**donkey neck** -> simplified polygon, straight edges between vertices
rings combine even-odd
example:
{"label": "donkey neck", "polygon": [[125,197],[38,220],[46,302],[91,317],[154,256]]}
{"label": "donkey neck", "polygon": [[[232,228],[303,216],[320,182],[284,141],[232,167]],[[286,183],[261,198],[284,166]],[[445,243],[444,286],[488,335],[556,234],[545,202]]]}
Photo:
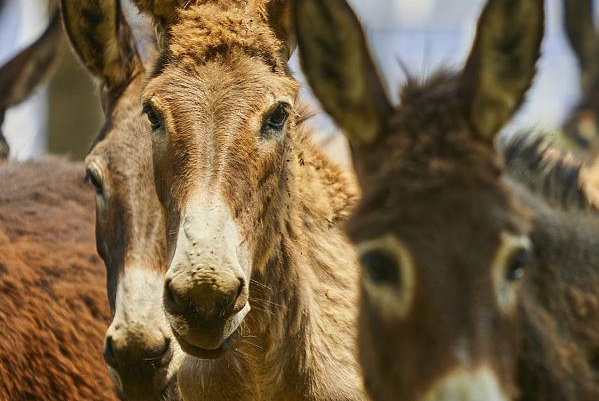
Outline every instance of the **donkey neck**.
{"label": "donkey neck", "polygon": [[[290,193],[285,206],[278,210],[277,226],[273,230],[277,240],[265,268],[255,275],[251,298],[256,323],[251,330],[260,344],[263,362],[269,369],[261,368],[259,374],[269,387],[264,389],[275,399],[346,400],[361,399],[360,378],[353,353],[357,287],[357,267],[353,249],[339,227],[357,200],[357,195],[348,176],[314,147],[307,131],[300,131],[293,139],[286,190]],[[250,345],[247,352],[256,352]],[[299,374],[305,380],[296,380]]]}

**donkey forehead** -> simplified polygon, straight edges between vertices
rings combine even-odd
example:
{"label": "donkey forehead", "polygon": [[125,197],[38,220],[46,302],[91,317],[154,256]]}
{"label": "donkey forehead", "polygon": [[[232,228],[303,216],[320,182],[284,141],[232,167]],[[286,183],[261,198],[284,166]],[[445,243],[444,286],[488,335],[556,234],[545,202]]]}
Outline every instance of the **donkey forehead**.
{"label": "donkey forehead", "polygon": [[247,56],[260,59],[274,71],[285,71],[287,61],[280,56],[283,45],[275,36],[270,26],[256,13],[250,8],[230,6],[224,9],[218,4],[207,3],[193,6],[181,11],[180,18],[169,30],[167,41],[167,53],[174,59],[190,59],[198,63],[205,63],[216,57],[228,54],[243,54]]}
{"label": "donkey forehead", "polygon": [[143,94],[144,101],[149,101],[155,105],[173,111],[211,114],[218,115],[218,121],[224,122],[231,119],[245,116],[240,111],[254,111],[250,115],[260,111],[277,101],[284,100],[290,102],[296,98],[300,86],[288,75],[273,73],[268,66],[259,60],[251,58],[241,58],[234,56],[199,64],[189,60],[182,60],[170,62],[159,75],[150,80]]}
{"label": "donkey forehead", "polygon": [[494,185],[488,182],[477,187],[447,184],[423,190],[403,187],[393,187],[392,183],[387,182],[384,189],[374,192],[366,193],[362,203],[357,209],[348,226],[350,235],[355,242],[363,242],[378,238],[390,233],[406,244],[417,260],[418,254],[427,255],[438,255],[444,258],[450,256],[459,261],[459,256],[474,249],[481,250],[480,256],[486,258],[491,257],[504,232],[516,236],[527,235],[530,225],[529,216],[501,183]]}

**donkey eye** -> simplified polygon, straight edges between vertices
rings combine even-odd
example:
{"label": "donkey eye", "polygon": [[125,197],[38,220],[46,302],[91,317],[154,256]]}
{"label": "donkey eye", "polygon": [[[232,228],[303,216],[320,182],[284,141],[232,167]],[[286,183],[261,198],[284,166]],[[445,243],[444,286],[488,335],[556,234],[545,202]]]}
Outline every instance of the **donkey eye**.
{"label": "donkey eye", "polygon": [[102,183],[98,176],[97,177],[96,173],[91,170],[87,170],[86,172],[85,181],[94,187],[95,191],[99,195],[103,194],[103,188]]}
{"label": "donkey eye", "polygon": [[143,109],[143,113],[146,114],[147,117],[151,125],[152,130],[157,130],[161,128],[162,127],[162,123],[161,119],[159,115],[154,109],[151,105],[145,105]]}
{"label": "donkey eye", "polygon": [[361,263],[363,267],[365,276],[372,282],[378,285],[400,286],[401,282],[398,265],[395,257],[384,250],[373,250],[365,253],[361,256]]}
{"label": "donkey eye", "polygon": [[523,277],[525,273],[526,269],[529,265],[532,259],[531,252],[527,249],[518,249],[513,255],[509,261],[507,266],[506,275],[506,279],[513,282]]}
{"label": "donkey eye", "polygon": [[284,103],[280,103],[268,116],[262,128],[262,131],[265,136],[269,136],[268,133],[273,131],[276,133],[281,132],[284,128],[286,123],[289,116],[289,105]]}

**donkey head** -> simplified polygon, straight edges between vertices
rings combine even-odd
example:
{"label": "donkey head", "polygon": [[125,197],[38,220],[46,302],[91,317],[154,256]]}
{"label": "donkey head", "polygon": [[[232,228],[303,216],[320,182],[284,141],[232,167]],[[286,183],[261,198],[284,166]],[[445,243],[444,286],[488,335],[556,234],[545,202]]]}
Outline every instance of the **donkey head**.
{"label": "donkey head", "polygon": [[88,181],[96,189],[96,236],[98,252],[106,264],[109,303],[113,312],[113,320],[106,333],[104,355],[119,393],[128,400],[161,400],[167,384],[173,377],[177,367],[176,346],[161,307],[163,281],[166,268],[163,218],[160,205],[154,188],[151,141],[147,133],[151,128],[142,113],[141,92],[146,71],[134,44],[134,37],[121,11],[118,1],[110,0],[86,3],[75,0],[61,0],[64,22],[73,47],[83,63],[100,84],[102,101],[106,121],[85,161]]}
{"label": "donkey head", "polygon": [[[564,126],[565,133],[582,149],[586,149],[598,147],[599,135],[599,32],[595,27],[593,20],[594,13],[593,0],[564,0],[564,22],[566,33],[579,65],[580,71],[580,85],[582,93],[581,99],[571,112]],[[599,149],[591,149],[594,157]]]}
{"label": "donkey head", "polygon": [[489,0],[481,16],[473,49],[463,70],[457,73],[442,72],[421,83],[412,78],[401,92],[401,107],[392,108],[370,58],[358,20],[344,0],[298,0],[295,12],[302,66],[318,98],[352,141],[353,154],[364,197],[348,226],[348,233],[360,252],[363,271],[361,280],[360,355],[370,396],[376,401],[510,400],[516,390],[513,378],[518,337],[516,328],[518,289],[530,254],[529,217],[502,179],[502,166],[493,146],[494,137],[521,104],[534,76],[544,25],[542,0]]}
{"label": "donkey head", "polygon": [[216,358],[231,346],[249,309],[249,283],[253,273],[263,270],[276,240],[275,229],[280,223],[274,216],[286,192],[284,171],[291,145],[290,134],[297,124],[294,109],[298,85],[289,75],[287,64],[293,45],[289,39],[288,6],[282,1],[262,1],[222,0],[193,2],[186,7],[174,7],[166,17],[162,9],[171,2],[138,2],[143,9],[151,11],[163,33],[161,54],[143,94],[144,107],[153,131],[154,163],[157,191],[166,213],[167,231],[167,253],[170,264],[165,283],[165,310],[176,337],[185,353],[204,358]]}
{"label": "donkey head", "polygon": [[0,68],[0,161],[9,157],[9,146],[2,132],[1,128],[7,108],[21,102],[29,96],[33,91],[51,72],[58,54],[62,36],[60,24],[60,17],[57,12],[52,18],[48,27],[42,35],[32,44]]}

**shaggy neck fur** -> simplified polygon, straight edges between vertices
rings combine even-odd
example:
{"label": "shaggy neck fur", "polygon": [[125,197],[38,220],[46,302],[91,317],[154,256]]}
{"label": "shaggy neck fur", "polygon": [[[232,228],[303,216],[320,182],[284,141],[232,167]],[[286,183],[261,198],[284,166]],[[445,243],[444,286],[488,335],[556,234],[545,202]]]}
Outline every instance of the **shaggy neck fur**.
{"label": "shaggy neck fur", "polygon": [[242,336],[237,346],[221,359],[213,361],[204,361],[188,357],[180,370],[179,381],[182,392],[187,399],[238,400],[364,400],[354,349],[357,284],[357,267],[354,252],[338,226],[348,215],[357,198],[347,177],[337,166],[333,165],[312,145],[307,132],[299,131],[290,141],[289,153],[284,175],[289,178],[276,196],[285,197],[284,206],[275,210],[271,217],[271,224],[262,241],[272,244],[265,266],[255,272],[250,285],[250,302],[253,309],[247,317]]}

